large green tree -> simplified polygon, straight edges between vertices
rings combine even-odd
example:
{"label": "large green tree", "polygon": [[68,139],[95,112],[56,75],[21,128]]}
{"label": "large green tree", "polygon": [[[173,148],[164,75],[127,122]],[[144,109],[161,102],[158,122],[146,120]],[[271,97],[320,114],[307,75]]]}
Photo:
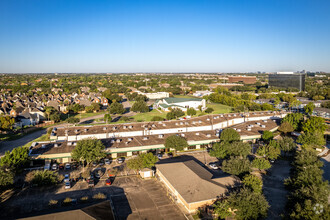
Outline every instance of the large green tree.
{"label": "large green tree", "polygon": [[110,108],[109,112],[112,114],[121,114],[125,113],[125,109],[121,103],[117,102],[113,102],[110,106],[109,108]]}
{"label": "large green tree", "polygon": [[252,162],[252,167],[255,168],[259,169],[260,170],[265,170],[270,168],[271,166],[270,162],[264,158],[255,158]]}
{"label": "large green tree", "polygon": [[190,107],[187,111],[187,115],[192,116],[197,114],[195,113],[197,113],[195,109],[191,107],[191,109]]}
{"label": "large green tree", "polygon": [[239,176],[246,173],[250,171],[251,164],[249,160],[247,158],[231,157],[230,159],[223,161],[222,165],[222,169],[224,172],[238,176]]}
{"label": "large green tree", "polygon": [[97,161],[102,158],[106,156],[105,155],[104,151],[105,147],[101,141],[96,139],[92,139],[90,138],[88,139],[84,139],[77,142],[77,146],[75,147],[71,153],[72,158],[77,161],[89,164],[94,161]]}
{"label": "large green tree", "polygon": [[301,124],[302,123],[304,118],[303,114],[299,113],[291,113],[287,115],[286,115],[281,122],[281,123],[288,122],[290,123],[294,130],[298,130],[300,128]]}
{"label": "large green tree", "polygon": [[150,152],[148,153],[139,155],[140,159],[141,158],[143,165],[144,168],[150,168],[154,167],[156,162],[158,162],[158,160],[159,160],[157,156],[153,155],[154,154]]}
{"label": "large green tree", "polygon": [[240,140],[240,136],[238,132],[235,130],[231,128],[227,128],[223,130],[220,135],[220,140],[225,142],[229,142],[230,143],[234,141],[238,141]]}
{"label": "large green tree", "polygon": [[263,184],[262,180],[258,177],[254,175],[250,175],[252,174],[244,176],[243,181],[242,181],[244,185],[248,188],[249,188],[254,192],[258,193],[262,193],[262,188]]}
{"label": "large green tree", "polygon": [[294,129],[291,124],[287,121],[283,122],[279,127],[278,130],[286,134],[294,131]]}
{"label": "large green tree", "polygon": [[28,148],[20,147],[16,148],[14,148],[11,152],[7,151],[0,161],[0,166],[5,166],[10,168],[14,170],[15,172],[20,171],[25,167],[27,166],[30,160],[28,153],[29,152]]}
{"label": "large green tree", "polygon": [[142,101],[136,101],[133,105],[131,109],[131,111],[136,112],[149,112],[149,108],[146,102],[141,100]]}
{"label": "large green tree", "polygon": [[302,144],[303,146],[303,148],[314,148],[319,147],[325,145],[326,142],[324,138],[323,134],[317,131],[316,132],[310,133],[304,133],[299,136],[297,140],[297,142]]}
{"label": "large green tree", "polygon": [[257,153],[258,155],[266,157],[273,160],[276,159],[277,159],[281,152],[280,148],[272,146],[273,145],[267,144],[269,145],[259,147],[257,151]]}
{"label": "large green tree", "polygon": [[326,127],[324,119],[320,117],[313,116],[308,119],[302,124],[302,129],[303,131],[308,133],[319,132],[323,133],[326,130],[327,126]]}
{"label": "large green tree", "polygon": [[269,205],[265,197],[260,193],[254,192],[247,188],[242,188],[239,192],[235,192],[230,194],[228,198],[229,207],[233,210],[235,210],[235,218],[238,219],[261,219],[266,217],[268,211]]}
{"label": "large green tree", "polygon": [[311,115],[312,114],[315,107],[315,105],[311,102],[309,102],[305,107],[304,105],[304,110],[306,114]]}
{"label": "large green tree", "polygon": [[6,168],[5,166],[1,166],[0,169],[0,190],[1,190],[7,187],[8,186],[13,184],[14,180],[14,174],[11,170]]}
{"label": "large green tree", "polygon": [[171,149],[171,148],[176,150],[177,151],[181,151],[185,148],[189,146],[185,138],[182,137],[177,135],[173,135],[168,137],[167,137],[165,141],[165,146],[167,149]]}
{"label": "large green tree", "polygon": [[104,120],[107,124],[111,123],[112,119],[113,118],[109,115],[111,114],[105,114],[104,116]]}

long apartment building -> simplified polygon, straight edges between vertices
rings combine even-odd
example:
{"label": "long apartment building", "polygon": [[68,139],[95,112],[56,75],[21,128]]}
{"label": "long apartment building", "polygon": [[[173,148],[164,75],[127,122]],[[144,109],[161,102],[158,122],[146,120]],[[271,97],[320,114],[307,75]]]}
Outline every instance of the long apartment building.
{"label": "long apartment building", "polygon": [[160,152],[165,150],[164,142],[167,137],[175,134],[186,138],[189,146],[186,150],[191,150],[209,147],[214,143],[219,141],[219,135],[222,129],[229,127],[233,128],[240,134],[243,141],[252,141],[261,137],[263,130],[275,131],[278,127],[279,119],[285,116],[286,112],[259,112],[257,113],[250,113],[245,115],[234,113],[230,114],[212,115],[197,117],[185,120],[168,121],[160,122],[136,123],[122,124],[102,126],[91,126],[63,128],[55,129],[52,135],[53,141],[34,143],[30,148],[30,156],[35,159],[50,160],[55,160],[58,162],[67,162],[71,161],[71,153],[79,140],[87,138],[94,138],[101,139],[106,148],[105,151],[111,158],[136,155],[150,151]]}

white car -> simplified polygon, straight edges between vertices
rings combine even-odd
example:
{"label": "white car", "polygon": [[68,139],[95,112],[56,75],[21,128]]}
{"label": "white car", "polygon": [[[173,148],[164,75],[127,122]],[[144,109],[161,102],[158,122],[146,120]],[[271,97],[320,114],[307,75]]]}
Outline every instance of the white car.
{"label": "white car", "polygon": [[106,158],[105,160],[104,158],[104,162],[106,165],[110,165],[110,160]]}
{"label": "white car", "polygon": [[70,163],[66,163],[65,166],[66,171],[67,170],[72,168],[71,167]]}
{"label": "white car", "polygon": [[58,166],[55,162],[52,166],[52,170],[57,170],[58,168]]}
{"label": "white car", "polygon": [[51,168],[50,164],[46,164],[44,167],[44,170],[50,170],[50,166]]}
{"label": "white car", "polygon": [[65,189],[70,189],[71,187],[71,183],[69,182],[65,182]]}
{"label": "white car", "polygon": [[70,182],[70,175],[69,174],[65,174],[64,178],[64,182]]}
{"label": "white car", "polygon": [[216,163],[209,163],[210,168],[213,169],[219,169],[219,168]]}

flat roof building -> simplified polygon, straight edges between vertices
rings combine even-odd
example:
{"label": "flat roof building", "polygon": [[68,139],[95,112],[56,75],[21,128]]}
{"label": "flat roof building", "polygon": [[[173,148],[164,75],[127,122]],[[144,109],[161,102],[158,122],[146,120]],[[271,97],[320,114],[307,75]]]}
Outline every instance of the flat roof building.
{"label": "flat roof building", "polygon": [[256,76],[230,76],[228,77],[229,83],[233,83],[242,82],[245,84],[252,84],[256,83]]}
{"label": "flat roof building", "polygon": [[156,164],[156,174],[161,182],[163,182],[172,198],[182,205],[191,213],[197,211],[199,207],[206,205],[211,205],[217,199],[224,196],[228,189],[236,186],[240,184],[240,181],[233,176],[224,174],[220,177],[214,178],[212,173],[211,173],[195,161],[193,160],[188,160],[190,161],[159,164]]}
{"label": "flat roof building", "polygon": [[269,74],[269,86],[272,86],[286,88],[296,88],[300,91],[306,90],[305,89],[305,74]]}

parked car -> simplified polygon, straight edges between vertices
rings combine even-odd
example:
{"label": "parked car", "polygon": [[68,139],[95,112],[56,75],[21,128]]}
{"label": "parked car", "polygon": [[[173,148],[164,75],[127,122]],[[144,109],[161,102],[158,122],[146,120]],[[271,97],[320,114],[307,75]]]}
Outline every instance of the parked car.
{"label": "parked car", "polygon": [[70,189],[71,187],[71,183],[69,182],[65,182],[65,189]]}
{"label": "parked car", "polygon": [[117,162],[120,164],[124,162],[125,160],[125,158],[123,157],[119,157],[121,158],[117,158]]}
{"label": "parked car", "polygon": [[219,169],[218,165],[216,163],[212,162],[213,163],[209,163],[209,165],[211,169],[216,169],[214,170]]}
{"label": "parked car", "polygon": [[50,164],[46,164],[44,167],[45,170],[50,170]]}
{"label": "parked car", "polygon": [[66,163],[65,166],[65,170],[67,170],[71,169],[71,167],[70,163]]}
{"label": "parked car", "polygon": [[106,183],[104,184],[108,185],[111,185],[112,183],[109,177],[107,180],[106,178]]}
{"label": "parked car", "polygon": [[69,174],[65,174],[64,178],[64,182],[70,182],[70,175]]}
{"label": "parked car", "polygon": [[157,154],[158,159],[162,159],[162,154]]}
{"label": "parked car", "polygon": [[94,167],[97,166],[97,162],[93,161],[95,162],[92,162],[92,164]]}
{"label": "parked car", "polygon": [[58,168],[58,166],[55,162],[52,166],[52,170],[57,170]]}
{"label": "parked car", "polygon": [[169,153],[167,154],[169,158],[173,158],[173,154],[171,153]]}
{"label": "parked car", "polygon": [[111,163],[109,159],[105,158],[107,159],[104,159],[104,163],[107,165],[111,165],[109,164]]}
{"label": "parked car", "polygon": [[104,164],[104,160],[100,160],[99,165],[99,166],[103,166]]}
{"label": "parked car", "polygon": [[64,164],[60,164],[59,167],[60,170],[63,170],[64,168]]}
{"label": "parked car", "polygon": [[88,185],[88,187],[94,187],[94,179],[93,178],[89,178],[87,181]]}

